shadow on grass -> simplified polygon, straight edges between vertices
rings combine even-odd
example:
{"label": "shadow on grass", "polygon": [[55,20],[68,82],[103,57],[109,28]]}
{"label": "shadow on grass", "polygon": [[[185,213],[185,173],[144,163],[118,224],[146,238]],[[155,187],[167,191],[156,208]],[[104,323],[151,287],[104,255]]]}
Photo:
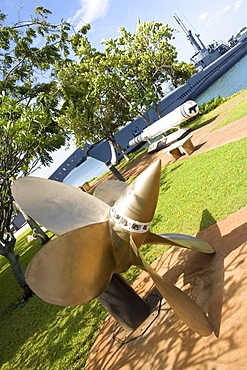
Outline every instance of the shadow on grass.
{"label": "shadow on grass", "polygon": [[64,363],[64,368],[75,369],[81,369],[88,354],[89,349],[92,344],[98,328],[101,326],[106,316],[106,312],[96,299],[91,302],[82,306],[65,308],[48,304],[40,300],[38,297],[34,296],[23,306],[20,306],[11,312],[11,317],[8,315],[5,320],[1,316],[1,340],[0,367],[9,363],[11,364],[9,368],[17,369],[24,368],[33,369],[44,368],[53,368],[54,364],[60,361],[60,365]]}
{"label": "shadow on grass", "polygon": [[200,231],[201,231],[211,226],[217,222],[210,212],[206,209],[204,210],[203,211],[202,216],[200,224]]}
{"label": "shadow on grass", "polygon": [[212,122],[216,119],[217,119],[219,115],[217,115],[207,120],[203,121],[203,119],[204,118],[200,117],[194,122],[189,123],[188,125],[184,125],[184,128],[188,128],[187,127],[192,129],[192,131],[196,130],[211,123]]}

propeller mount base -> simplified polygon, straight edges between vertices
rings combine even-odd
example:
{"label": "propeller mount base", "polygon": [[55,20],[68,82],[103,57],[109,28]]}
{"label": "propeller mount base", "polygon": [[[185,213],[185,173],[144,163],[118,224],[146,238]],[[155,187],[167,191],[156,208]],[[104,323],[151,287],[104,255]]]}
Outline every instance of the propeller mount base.
{"label": "propeller mount base", "polygon": [[155,321],[159,315],[162,303],[163,300],[161,296],[157,295],[150,295],[146,300],[145,298],[145,302],[150,308],[150,315],[134,330],[125,330],[117,325],[117,322],[115,327],[116,331],[113,335],[114,340],[116,341],[115,345],[120,347],[120,346],[129,342],[143,335],[146,331]]}

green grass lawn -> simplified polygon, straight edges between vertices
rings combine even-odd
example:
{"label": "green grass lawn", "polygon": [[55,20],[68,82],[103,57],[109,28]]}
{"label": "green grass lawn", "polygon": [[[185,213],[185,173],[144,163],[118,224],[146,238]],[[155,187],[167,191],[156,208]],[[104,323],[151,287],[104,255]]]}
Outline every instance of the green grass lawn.
{"label": "green grass lawn", "polygon": [[[223,110],[222,114],[226,115],[225,116],[224,119],[213,129],[215,130],[219,128],[246,116],[247,114],[247,89],[244,90],[244,91],[239,94],[238,94],[229,101],[229,110],[227,113],[227,115],[223,113],[224,111],[224,105],[222,106]],[[226,104],[226,108],[228,106],[227,102]]]}
{"label": "green grass lawn", "polygon": [[[83,369],[86,360],[97,333],[107,314],[97,300],[81,306],[64,308],[48,304],[35,296],[26,303],[21,302],[21,290],[14,281],[9,266],[4,257],[0,256],[0,283],[1,291],[0,312],[1,316],[0,331],[0,369],[10,370],[14,369],[33,370],[41,369],[64,370]],[[209,151],[169,165],[162,168],[161,184],[159,199],[151,230],[156,233],[173,232],[193,235],[247,205],[247,159],[246,155],[247,137]],[[38,242],[26,243],[27,232],[17,239],[16,252],[21,255],[20,260],[25,268],[31,258],[40,248]],[[167,246],[149,246],[142,246],[142,252],[150,263],[166,250]],[[131,268],[125,276],[131,283],[140,272],[137,268]],[[227,111],[220,106],[213,112],[212,116],[222,114]],[[237,104],[242,104],[240,99],[228,109],[228,113],[236,108]],[[214,113],[221,108],[222,112]],[[244,104],[241,109],[246,109]],[[229,104],[230,100],[223,104]]]}
{"label": "green grass lawn", "polygon": [[187,124],[185,121],[184,127],[189,127],[193,130],[197,129],[211,122],[216,119],[216,118],[220,120],[219,124],[213,129],[216,130],[221,127],[229,123],[237,120],[247,115],[247,89],[241,91],[229,98],[225,99],[225,101],[217,107],[208,113],[201,116],[198,116]]}

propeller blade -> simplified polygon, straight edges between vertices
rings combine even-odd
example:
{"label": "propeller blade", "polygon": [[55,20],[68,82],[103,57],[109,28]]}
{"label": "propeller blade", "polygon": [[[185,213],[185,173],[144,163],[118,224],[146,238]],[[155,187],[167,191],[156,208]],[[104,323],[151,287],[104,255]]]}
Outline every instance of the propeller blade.
{"label": "propeller blade", "polygon": [[29,265],[26,272],[26,280],[31,289],[42,299],[48,303],[65,306],[72,306],[82,304],[87,302],[98,296],[107,288],[112,276],[115,265],[115,260],[113,252],[109,229],[109,221],[101,223],[93,224],[67,233],[49,242],[34,256]]}
{"label": "propeller blade", "polygon": [[80,190],[59,182],[35,177],[22,177],[15,181],[12,187],[12,192],[16,201],[24,211],[49,230],[57,235],[61,235],[67,232],[90,224],[104,221],[109,218],[109,211],[110,207],[100,200]]}
{"label": "propeller blade", "polygon": [[162,277],[149,265],[145,261],[139,252],[132,237],[131,236],[130,243],[132,248],[135,256],[132,260],[132,263],[138,266],[147,271],[162,295],[170,306],[183,322],[195,332],[202,336],[209,336],[213,331],[210,323],[207,317],[200,307],[188,296],[181,290],[172,284],[167,281],[166,278]]}
{"label": "propeller blade", "polygon": [[103,201],[110,206],[113,206],[116,200],[126,188],[128,184],[122,181],[114,180],[109,180],[103,182],[97,186],[93,194],[95,197]]}
{"label": "propeller blade", "polygon": [[214,247],[209,244],[205,241],[201,239],[194,237],[182,234],[176,234],[172,233],[160,234],[159,235],[148,232],[147,235],[143,244],[166,244],[174,246],[178,246],[183,247],[197,251],[210,254],[215,253],[215,251]]}

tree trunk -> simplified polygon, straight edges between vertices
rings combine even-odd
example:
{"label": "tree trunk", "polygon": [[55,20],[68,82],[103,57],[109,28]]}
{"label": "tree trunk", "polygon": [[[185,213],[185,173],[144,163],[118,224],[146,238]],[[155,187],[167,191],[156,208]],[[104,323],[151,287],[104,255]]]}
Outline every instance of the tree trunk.
{"label": "tree trunk", "polygon": [[21,211],[23,215],[30,227],[33,231],[33,236],[39,240],[41,244],[42,245],[48,242],[50,239],[47,235],[37,223],[36,221],[24,212],[21,209]]}
{"label": "tree trunk", "polygon": [[8,233],[8,237],[9,238],[5,239],[5,243],[4,247],[1,248],[0,253],[1,255],[5,256],[10,264],[11,269],[14,277],[19,285],[23,290],[23,298],[24,300],[28,300],[33,294],[32,290],[30,288],[27,284],[25,280],[25,272],[20,262],[19,261],[19,255],[14,254],[14,247],[16,240],[14,236]]}
{"label": "tree trunk", "polygon": [[159,119],[163,117],[162,116],[161,112],[159,108],[159,106],[156,102],[155,104],[155,110],[159,118]]}
{"label": "tree trunk", "polygon": [[119,149],[118,149],[123,156],[124,158],[127,162],[131,160],[130,159],[124,150],[119,146]]}
{"label": "tree trunk", "polygon": [[111,153],[111,164],[114,166],[118,164],[119,163],[117,155],[116,149],[112,141],[113,140],[108,139],[107,141],[108,141],[110,147]]}
{"label": "tree trunk", "polygon": [[131,160],[130,159],[124,150],[120,145],[115,139],[116,138],[112,137],[107,139],[109,143],[111,142],[115,149],[119,151],[123,156],[127,162]]}
{"label": "tree trunk", "polygon": [[19,256],[14,253],[15,252],[10,252],[6,257],[8,260],[10,264],[11,269],[14,277],[19,285],[23,290],[23,298],[24,300],[28,300],[33,294],[32,290],[30,288],[27,284],[25,280],[25,272],[20,262],[19,261]]}

